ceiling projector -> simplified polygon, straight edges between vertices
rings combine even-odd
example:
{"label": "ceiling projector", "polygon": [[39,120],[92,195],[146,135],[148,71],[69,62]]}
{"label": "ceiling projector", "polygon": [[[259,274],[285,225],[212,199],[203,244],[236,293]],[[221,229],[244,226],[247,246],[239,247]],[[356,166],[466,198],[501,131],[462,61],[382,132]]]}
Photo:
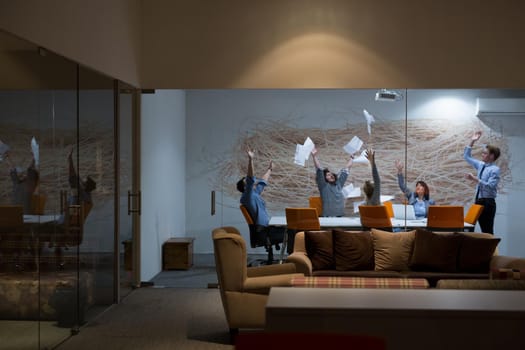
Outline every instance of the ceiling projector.
{"label": "ceiling projector", "polygon": [[402,99],[402,95],[399,93],[395,91],[391,91],[386,89],[381,89],[380,91],[376,92],[375,99],[377,101],[398,101]]}

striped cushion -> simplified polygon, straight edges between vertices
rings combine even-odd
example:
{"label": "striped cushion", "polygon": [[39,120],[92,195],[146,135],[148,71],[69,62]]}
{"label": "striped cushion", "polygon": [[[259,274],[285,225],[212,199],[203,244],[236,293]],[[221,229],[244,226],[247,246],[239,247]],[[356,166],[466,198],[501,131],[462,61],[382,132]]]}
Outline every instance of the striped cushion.
{"label": "striped cushion", "polygon": [[310,287],[333,288],[387,288],[410,289],[422,289],[430,287],[427,280],[422,278],[385,278],[363,277],[347,277],[325,276],[319,276],[315,277],[296,277],[292,278],[292,287]]}

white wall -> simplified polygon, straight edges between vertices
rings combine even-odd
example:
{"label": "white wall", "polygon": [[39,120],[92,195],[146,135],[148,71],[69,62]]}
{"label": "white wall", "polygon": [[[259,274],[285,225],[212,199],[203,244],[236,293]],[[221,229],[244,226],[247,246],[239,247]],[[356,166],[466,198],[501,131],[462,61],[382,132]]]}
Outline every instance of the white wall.
{"label": "white wall", "polygon": [[185,92],[178,90],[158,90],[153,94],[142,94],[141,119],[141,184],[142,190],[141,241],[141,281],[147,281],[154,277],[162,269],[161,265],[162,259],[161,250],[163,242],[172,237],[186,237],[185,230],[185,200],[186,196],[185,179],[186,168],[185,163],[186,152],[185,119]]}

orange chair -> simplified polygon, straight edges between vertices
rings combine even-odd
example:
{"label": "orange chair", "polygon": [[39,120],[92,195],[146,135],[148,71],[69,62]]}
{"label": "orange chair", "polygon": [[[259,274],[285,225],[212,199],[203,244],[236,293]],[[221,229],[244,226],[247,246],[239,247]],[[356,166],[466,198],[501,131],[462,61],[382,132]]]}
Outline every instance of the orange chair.
{"label": "orange chair", "polygon": [[387,201],[383,202],[383,204],[387,209],[387,212],[390,218],[393,218],[394,216],[393,203],[391,201]]}
{"label": "orange chair", "polygon": [[322,201],[321,197],[317,196],[311,196],[313,197],[309,197],[309,207],[314,208],[317,210],[318,216],[322,216]]}
{"label": "orange chair", "polygon": [[313,208],[285,208],[286,222],[286,231],[283,244],[283,249],[281,252],[281,263],[284,257],[284,252],[287,247],[289,254],[293,251],[293,242],[296,232],[308,230],[320,230],[320,223],[317,209]]}
{"label": "orange chair", "polygon": [[474,225],[472,229],[473,232],[475,227],[480,215],[485,207],[482,205],[476,204],[472,204],[464,218],[464,222]]}
{"label": "orange chair", "polygon": [[360,205],[359,209],[361,224],[364,229],[368,229],[372,228],[381,229],[385,230],[392,231],[392,222],[386,206],[382,205]]}
{"label": "orange chair", "polygon": [[445,205],[431,205],[428,210],[427,221],[427,229],[434,231],[464,231],[464,211],[463,206]]}
{"label": "orange chair", "polygon": [[31,236],[24,228],[23,212],[24,210],[23,206],[15,205],[0,205],[0,263],[13,263],[17,270],[22,269],[21,257],[28,247]]}
{"label": "orange chair", "polygon": [[44,215],[45,203],[46,205],[47,196],[43,194],[32,194],[31,203],[31,214],[38,215]]}

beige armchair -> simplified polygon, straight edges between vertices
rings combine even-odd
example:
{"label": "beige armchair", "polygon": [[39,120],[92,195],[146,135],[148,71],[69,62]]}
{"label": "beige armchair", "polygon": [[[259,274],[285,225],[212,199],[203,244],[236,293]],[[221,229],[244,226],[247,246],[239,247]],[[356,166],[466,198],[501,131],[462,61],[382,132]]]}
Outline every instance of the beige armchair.
{"label": "beige armchair", "polygon": [[304,275],[296,272],[295,265],[290,263],[251,267],[247,267],[247,254],[245,241],[235,227],[220,227],[212,231],[216,269],[223,306],[231,335],[235,335],[240,328],[265,328],[265,307],[270,289],[274,286],[291,286],[291,278]]}

